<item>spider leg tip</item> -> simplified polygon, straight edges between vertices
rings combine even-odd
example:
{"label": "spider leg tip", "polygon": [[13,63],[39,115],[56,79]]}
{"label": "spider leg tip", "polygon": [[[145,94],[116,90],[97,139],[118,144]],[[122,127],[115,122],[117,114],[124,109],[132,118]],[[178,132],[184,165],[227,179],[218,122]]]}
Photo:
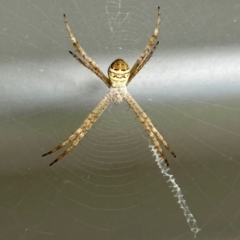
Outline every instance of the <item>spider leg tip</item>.
{"label": "spider leg tip", "polygon": [[51,166],[58,161],[56,160],[58,159],[55,160],[48,165]]}

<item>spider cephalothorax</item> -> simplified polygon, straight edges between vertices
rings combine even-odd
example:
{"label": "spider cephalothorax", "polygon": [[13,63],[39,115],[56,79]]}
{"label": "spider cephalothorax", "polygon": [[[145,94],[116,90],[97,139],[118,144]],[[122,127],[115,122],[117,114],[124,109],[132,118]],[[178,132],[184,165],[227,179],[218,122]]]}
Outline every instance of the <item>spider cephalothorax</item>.
{"label": "spider cephalothorax", "polygon": [[130,69],[128,65],[124,60],[120,59],[116,59],[109,67],[108,71],[108,75],[111,82],[111,87],[122,87],[127,85],[128,80],[130,76]]}
{"label": "spider cephalothorax", "polygon": [[59,145],[43,155],[45,156],[54,152],[71,143],[69,147],[50,164],[51,166],[62,158],[76,146],[90,129],[110,103],[112,100],[116,103],[121,103],[124,99],[133,110],[136,115],[147,131],[155,147],[159,152],[168,166],[167,158],[160,145],[161,143],[175,158],[176,156],[173,151],[152,123],[150,119],[134,99],[127,91],[126,87],[130,82],[149,60],[156,49],[159,42],[157,39],[160,22],[160,7],[158,7],[158,15],[156,25],[154,32],[144,50],[130,70],[127,63],[124,60],[120,59],[115,60],[110,66],[108,70],[108,74],[109,78],[103,73],[99,67],[85,52],[73,35],[70,28],[65,15],[64,16],[65,25],[73,45],[81,56],[80,57],[70,51],[70,54],[75,58],[83,65],[88,68],[100,78],[110,89],[109,91],[94,109],[88,116],[81,126],[63,142]]}

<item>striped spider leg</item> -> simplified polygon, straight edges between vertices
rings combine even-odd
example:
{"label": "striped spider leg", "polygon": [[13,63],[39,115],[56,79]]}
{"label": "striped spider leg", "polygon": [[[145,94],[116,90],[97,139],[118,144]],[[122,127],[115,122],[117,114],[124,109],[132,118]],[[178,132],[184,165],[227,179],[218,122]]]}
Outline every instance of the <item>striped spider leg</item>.
{"label": "striped spider leg", "polygon": [[77,41],[72,33],[65,15],[64,16],[65,25],[73,45],[81,56],[71,52],[69,53],[82,64],[93,72],[109,87],[109,91],[105,96],[88,116],[81,126],[63,142],[59,145],[43,155],[45,156],[55,152],[70,143],[70,146],[50,164],[50,166],[57,162],[73,149],[78,144],[91,128],[107,107],[112,100],[114,103],[119,104],[124,100],[127,102],[147,131],[155,147],[159,152],[165,161],[165,163],[169,166],[167,158],[161,147],[161,143],[175,158],[176,155],[152,123],[150,119],[134,99],[127,91],[127,86],[136,75],[144,66],[152,56],[159,43],[157,40],[160,22],[160,7],[158,7],[158,13],[156,25],[153,34],[141,55],[139,57],[131,69],[125,61],[121,59],[117,59],[108,67],[108,77],[105,76],[98,66],[85,52]]}
{"label": "striped spider leg", "polygon": [[129,105],[133,110],[137,116],[139,120],[143,125],[147,131],[149,135],[150,139],[151,138],[154,145],[157,149],[163,158],[168,167],[169,165],[167,158],[160,145],[158,141],[163,144],[166,149],[175,157],[176,157],[175,153],[173,151],[167,143],[162,136],[154,126],[151,121],[149,117],[147,115],[138,104],[134,99],[129,93],[127,93],[124,98],[124,99]]}
{"label": "striped spider leg", "polygon": [[88,116],[81,126],[71,135],[63,142],[59,145],[50,151],[42,155],[43,156],[45,156],[55,152],[56,151],[60,149],[69,143],[72,142],[72,143],[69,148],[68,148],[51,163],[50,166],[57,162],[58,161],[62,158],[69,152],[74,148],[75,148],[84,136],[90,129],[97,120],[98,119],[109,104],[111,100],[109,92],[99,103],[95,108]]}

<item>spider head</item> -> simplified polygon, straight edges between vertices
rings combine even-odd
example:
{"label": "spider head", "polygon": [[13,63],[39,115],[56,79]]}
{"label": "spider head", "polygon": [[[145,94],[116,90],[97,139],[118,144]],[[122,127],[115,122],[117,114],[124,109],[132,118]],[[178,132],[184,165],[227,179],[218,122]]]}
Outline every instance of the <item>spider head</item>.
{"label": "spider head", "polygon": [[115,87],[122,87],[126,86],[130,75],[130,70],[128,65],[124,60],[120,59],[116,59],[109,67],[108,71],[108,75],[112,85],[110,86]]}

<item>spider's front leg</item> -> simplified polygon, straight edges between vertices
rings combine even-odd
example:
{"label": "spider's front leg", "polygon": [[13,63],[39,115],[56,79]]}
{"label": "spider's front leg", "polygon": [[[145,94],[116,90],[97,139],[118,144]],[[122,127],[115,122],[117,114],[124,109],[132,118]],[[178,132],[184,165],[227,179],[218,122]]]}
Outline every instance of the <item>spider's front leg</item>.
{"label": "spider's front leg", "polygon": [[158,44],[157,39],[159,31],[160,21],[161,23],[160,14],[160,7],[158,7],[158,12],[156,24],[155,28],[151,37],[144,50],[138,58],[137,60],[133,66],[130,72],[130,75],[128,83],[131,81],[136,74],[138,72],[139,72],[150,58],[155,50]]}
{"label": "spider's front leg", "polygon": [[109,87],[111,86],[110,81],[101,70],[95,61],[92,60],[87,54],[78,42],[74,36],[71,30],[69,25],[65,13],[64,15],[64,20],[66,28],[66,29],[73,44],[73,45],[82,58],[79,57],[75,54],[70,51],[70,54],[82,64],[89,69],[94,73]]}

